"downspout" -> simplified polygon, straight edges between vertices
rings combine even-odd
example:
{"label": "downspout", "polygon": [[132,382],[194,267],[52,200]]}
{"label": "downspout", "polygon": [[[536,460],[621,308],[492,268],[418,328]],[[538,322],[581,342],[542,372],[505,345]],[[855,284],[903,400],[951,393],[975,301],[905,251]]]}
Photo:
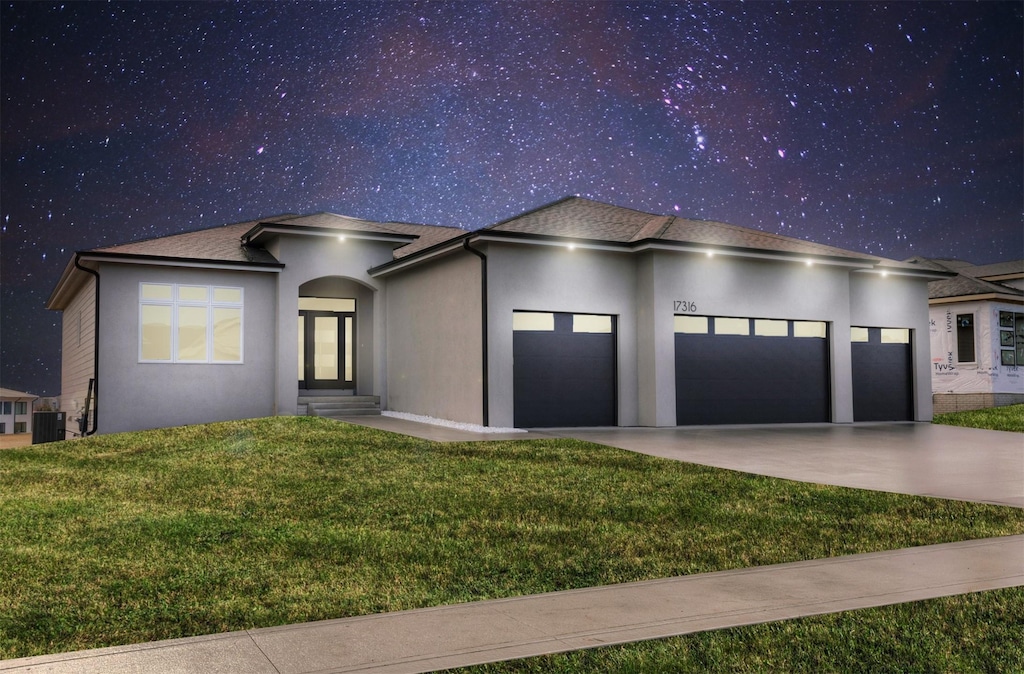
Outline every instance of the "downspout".
{"label": "downspout", "polygon": [[481,305],[482,371],[482,414],[484,426],[489,426],[489,389],[488,366],[488,304],[487,281],[487,258],[484,253],[470,246],[469,237],[463,240],[463,249],[478,256],[481,261]]}
{"label": "downspout", "polygon": [[95,277],[95,302],[94,331],[93,338],[94,342],[93,395],[94,399],[93,420],[92,429],[82,433],[83,437],[90,436],[96,432],[98,424],[98,394],[99,382],[98,373],[100,321],[100,277],[99,272],[80,265],[80,253],[76,253],[74,261],[74,267]]}

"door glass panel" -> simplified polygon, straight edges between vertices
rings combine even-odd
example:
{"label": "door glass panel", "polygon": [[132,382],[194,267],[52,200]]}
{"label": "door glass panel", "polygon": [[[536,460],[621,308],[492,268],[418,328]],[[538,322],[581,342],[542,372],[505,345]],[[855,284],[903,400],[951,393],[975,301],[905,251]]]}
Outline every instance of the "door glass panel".
{"label": "door glass panel", "polygon": [[749,319],[743,318],[716,317],[714,321],[714,329],[716,335],[750,335],[750,330]]}
{"label": "door glass panel", "polygon": [[612,323],[611,316],[603,315],[573,314],[573,333],[612,333]]}
{"label": "door glass panel", "polygon": [[881,343],[906,344],[910,344],[910,333],[909,329],[886,328],[881,328]]}
{"label": "door glass panel", "polygon": [[314,364],[314,377],[318,380],[335,380],[339,379],[338,346],[339,328],[337,316],[316,316],[314,323],[314,341],[315,345]]}
{"label": "door glass panel", "polygon": [[862,327],[851,327],[851,342],[864,343],[869,342],[869,333],[868,328]]}
{"label": "door glass panel", "polygon": [[305,378],[305,317],[300,315],[298,319],[298,380],[302,382]]}
{"label": "door glass panel", "polygon": [[349,382],[353,381],[354,375],[353,370],[354,366],[353,347],[353,321],[352,317],[344,317],[345,370],[345,381]]}
{"label": "door glass panel", "polygon": [[754,321],[755,329],[755,335],[760,336],[773,336],[788,337],[788,321],[782,320],[757,319]]}
{"label": "door glass panel", "polygon": [[513,312],[513,331],[554,331],[554,313],[530,312],[517,312]]}
{"label": "door glass panel", "polygon": [[674,332],[678,334],[708,334],[708,318],[704,316],[692,316],[676,315],[674,318]]}
{"label": "door glass panel", "polygon": [[794,337],[819,338],[826,338],[827,334],[826,329],[826,325],[824,322],[810,321],[794,321]]}

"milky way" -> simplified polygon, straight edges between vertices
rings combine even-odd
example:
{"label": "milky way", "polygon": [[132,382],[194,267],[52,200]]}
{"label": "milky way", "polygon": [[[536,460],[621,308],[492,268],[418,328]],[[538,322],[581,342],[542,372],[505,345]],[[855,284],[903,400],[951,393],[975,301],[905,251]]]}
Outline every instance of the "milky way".
{"label": "milky way", "polygon": [[0,144],[1,385],[51,396],[59,392],[60,315],[42,308],[73,251],[286,212],[328,211],[366,218],[477,228],[572,193],[650,212],[713,219],[898,259],[916,255],[994,262],[1023,256],[1022,3],[1009,3],[553,3],[165,3],[18,3],[2,5]]}

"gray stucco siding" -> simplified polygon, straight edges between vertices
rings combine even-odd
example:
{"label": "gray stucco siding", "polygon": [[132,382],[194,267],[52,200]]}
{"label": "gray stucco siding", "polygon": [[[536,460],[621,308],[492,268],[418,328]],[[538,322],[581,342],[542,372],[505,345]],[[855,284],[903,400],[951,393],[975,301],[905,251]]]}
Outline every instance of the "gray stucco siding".
{"label": "gray stucco siding", "polygon": [[[816,321],[828,322],[830,333],[830,395],[833,422],[852,422],[853,416],[849,305],[849,268],[819,264],[809,266],[798,260],[764,260],[719,255],[710,258],[702,254],[683,254],[655,251],[657,302],[652,311],[672,316],[677,314]],[[658,362],[674,362],[674,344],[670,328],[667,336],[662,332],[658,341]],[[675,387],[674,372],[663,372],[658,387],[658,396],[670,396],[674,406]],[[668,413],[663,413],[658,425],[664,425]],[[671,424],[675,424],[673,407]]]}
{"label": "gray stucco siding", "polygon": [[927,279],[920,279],[892,274],[885,276],[869,273],[853,273],[850,282],[850,325],[864,327],[907,328],[911,330],[913,381],[914,418],[918,421],[931,421],[933,414],[931,371],[931,354]]}
{"label": "gray stucco siding", "polygon": [[513,425],[514,414],[512,316],[514,311],[529,311],[612,315],[616,317],[617,329],[616,347],[618,424],[622,426],[638,425],[637,350],[637,303],[636,258],[633,254],[583,249],[570,250],[564,246],[527,246],[491,243],[483,247],[488,257],[489,317],[488,338],[490,385],[490,425],[508,427]]}
{"label": "gray stucco siding", "polygon": [[[387,409],[474,424],[483,424],[483,397],[481,260],[469,252],[458,251],[441,258],[387,277]],[[498,425],[492,418],[491,425]]]}
{"label": "gray stucco siding", "polygon": [[[367,270],[392,259],[393,243],[354,238],[339,241],[337,237],[281,235],[269,242],[266,248],[285,266],[278,278],[277,297],[277,342],[281,345],[277,352],[275,372],[276,379],[275,414],[294,415],[297,411],[298,382],[297,378],[298,334],[297,321],[300,286],[319,279],[340,279],[356,283],[367,291],[357,297],[358,343],[364,347],[357,351],[357,394],[385,396],[385,367],[382,344],[384,332],[384,314],[381,298],[381,282],[369,276]],[[372,311],[368,313],[364,307],[372,297]]]}
{"label": "gray stucco siding", "polygon": [[[107,433],[265,416],[274,414],[275,292],[276,274],[158,266],[102,264],[99,271],[101,277],[99,355],[100,362],[98,432]],[[157,363],[139,362],[140,282],[230,286],[243,288],[243,362],[239,364]]]}

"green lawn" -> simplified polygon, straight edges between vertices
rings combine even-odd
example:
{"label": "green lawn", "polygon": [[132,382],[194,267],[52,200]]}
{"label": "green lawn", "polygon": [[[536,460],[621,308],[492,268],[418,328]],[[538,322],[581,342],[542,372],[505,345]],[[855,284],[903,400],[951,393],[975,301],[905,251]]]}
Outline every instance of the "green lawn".
{"label": "green lawn", "polygon": [[934,423],[938,424],[1017,432],[1024,432],[1024,404],[1013,405],[979,410],[958,412],[935,415]]}
{"label": "green lawn", "polygon": [[1024,532],[1024,510],[799,483],[674,462],[571,440],[546,440],[440,444],[317,418],[283,417],[106,436],[0,452],[0,658],[5,658],[719,570]]}

